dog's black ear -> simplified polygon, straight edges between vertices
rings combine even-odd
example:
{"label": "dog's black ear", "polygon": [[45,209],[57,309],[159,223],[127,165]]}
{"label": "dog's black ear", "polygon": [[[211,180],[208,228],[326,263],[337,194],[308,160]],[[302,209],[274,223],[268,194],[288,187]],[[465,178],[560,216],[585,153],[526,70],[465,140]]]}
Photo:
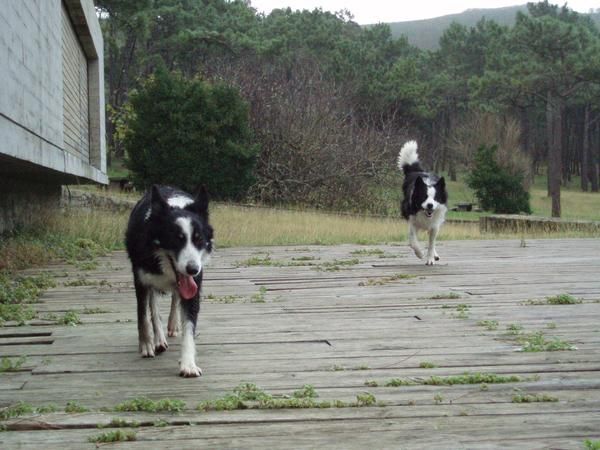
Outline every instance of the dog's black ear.
{"label": "dog's black ear", "polygon": [[162,196],[157,185],[153,185],[151,191],[151,211],[152,215],[157,216],[161,215],[167,211],[169,206]]}
{"label": "dog's black ear", "polygon": [[187,209],[207,218],[208,218],[208,212],[209,196],[207,191],[205,185],[202,185],[196,190],[194,202],[186,207]]}

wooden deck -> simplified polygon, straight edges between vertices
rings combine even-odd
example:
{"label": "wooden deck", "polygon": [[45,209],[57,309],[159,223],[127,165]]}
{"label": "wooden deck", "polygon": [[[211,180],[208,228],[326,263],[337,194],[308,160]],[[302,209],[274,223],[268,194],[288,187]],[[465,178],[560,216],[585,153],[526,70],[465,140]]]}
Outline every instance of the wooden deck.
{"label": "wooden deck", "polygon": [[[143,359],[137,354],[135,303],[129,264],[123,252],[101,259],[98,269],[84,272],[65,265],[48,267],[61,285],[46,292],[37,310],[62,315],[66,311],[100,307],[104,314],[81,314],[82,324],[74,327],[41,323],[0,329],[0,356],[28,356],[20,372],[0,373],[0,407],[23,401],[35,406],[56,405],[60,412],[22,417],[3,422],[9,431],[0,433],[1,449],[94,448],[87,439],[113,429],[96,428],[118,417],[143,424],[135,429],[137,441],[109,445],[132,448],[500,448],[583,448],[584,439],[600,440],[600,240],[493,241],[441,242],[438,249],[442,264],[427,268],[402,245],[307,247],[237,248],[218,250],[207,270],[197,345],[203,376],[196,380],[178,378],[179,342],[154,359]],[[345,401],[345,407],[293,409],[255,409],[204,412],[195,409],[200,402],[219,398],[241,383],[251,383],[281,398],[309,383],[319,395],[314,401]],[[185,400],[187,409],[179,413],[118,413],[113,410],[120,402],[140,396]],[[577,348],[570,351],[523,352],[517,336],[506,329],[510,326],[520,335],[541,331],[547,340],[559,339]],[[428,385],[432,377],[461,376],[464,372],[519,376],[521,381],[505,383]],[[573,305],[547,305],[544,298],[565,292],[583,301]],[[514,395],[552,396],[559,401],[514,403]],[[377,406],[349,406],[367,391],[377,399]],[[71,414],[62,412],[67,401],[77,401],[91,412]],[[64,287],[62,283],[83,277],[92,286]],[[395,377],[414,384],[397,387],[384,386]],[[262,259],[263,265],[242,266],[249,258]],[[168,315],[168,301],[163,302],[163,312]],[[433,363],[435,368],[421,367],[422,363]],[[264,265],[268,253],[271,266]]]}

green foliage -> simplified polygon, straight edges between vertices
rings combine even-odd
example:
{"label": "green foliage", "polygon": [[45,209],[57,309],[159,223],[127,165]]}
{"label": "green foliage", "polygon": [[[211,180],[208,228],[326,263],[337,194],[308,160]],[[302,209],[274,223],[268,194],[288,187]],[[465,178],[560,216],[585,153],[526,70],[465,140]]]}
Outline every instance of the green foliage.
{"label": "green foliage", "polygon": [[518,342],[522,345],[522,352],[562,351],[576,350],[574,346],[568,342],[557,338],[551,340],[547,339],[542,331],[538,331],[529,334],[523,335],[518,338]]}
{"label": "green foliage", "polygon": [[466,180],[469,187],[474,191],[482,209],[496,213],[510,214],[521,213],[531,214],[529,202],[529,193],[523,189],[523,175],[510,173],[499,165],[495,159],[496,147],[481,145],[476,153],[474,165]]}
{"label": "green foliage", "polygon": [[186,79],[179,74],[167,72],[164,68],[159,68],[154,75],[148,78],[131,97],[132,113],[128,121],[124,142],[128,157],[127,166],[132,171],[135,184],[143,188],[155,183],[170,184],[192,192],[203,183],[212,195],[222,198],[241,198],[254,180],[252,174],[258,149],[252,140],[248,122],[248,107],[235,89],[224,84],[210,83],[197,79]]}
{"label": "green foliage", "polygon": [[587,450],[600,450],[600,440],[596,440],[586,439],[584,442],[584,449]]}
{"label": "green foliage", "polygon": [[512,399],[512,403],[526,403],[547,402],[558,402],[558,398],[551,396],[547,394],[528,394],[518,393],[513,395]]}
{"label": "green foliage", "polygon": [[125,412],[126,411],[135,412],[139,411],[150,412],[181,412],[185,407],[185,402],[179,400],[163,399],[155,401],[145,397],[139,397],[119,404],[115,407],[115,411]]}
{"label": "green foliage", "polygon": [[127,431],[120,429],[100,434],[100,435],[89,437],[88,441],[92,443],[108,443],[115,442],[132,441],[136,441],[136,433],[132,431]]}
{"label": "green foliage", "polygon": [[559,294],[559,295],[548,297],[546,299],[548,304],[555,305],[569,305],[582,303],[581,300],[574,297],[569,294]]}
{"label": "green foliage", "polygon": [[0,373],[7,372],[11,372],[18,371],[21,367],[26,361],[26,356],[22,356],[17,359],[13,361],[10,357],[3,357],[0,361]]}
{"label": "green foliage", "polygon": [[0,409],[0,420],[6,420],[17,417],[27,414],[31,414],[34,412],[34,408],[29,404],[22,402],[17,403]]}
{"label": "green foliage", "polygon": [[89,409],[85,407],[74,401],[70,401],[66,403],[65,412],[68,413],[80,413],[87,412],[90,410]]}

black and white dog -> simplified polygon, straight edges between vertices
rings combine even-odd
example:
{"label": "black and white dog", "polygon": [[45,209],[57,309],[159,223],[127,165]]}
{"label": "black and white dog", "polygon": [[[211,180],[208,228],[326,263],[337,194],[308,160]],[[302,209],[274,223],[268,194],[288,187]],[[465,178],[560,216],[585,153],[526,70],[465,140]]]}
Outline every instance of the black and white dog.
{"label": "black and white dog", "polygon": [[172,300],[168,324],[168,337],[176,336],[182,328],[180,375],[186,377],[196,377],[201,375],[201,369],[197,366],[194,337],[200,305],[200,293],[204,266],[212,250],[213,229],[208,222],[208,195],[203,186],[195,197],[174,188],[154,185],[132,209],[126,234],[126,248],[131,261],[137,302],[139,349],[143,357],[152,357],[168,348],[158,308],[158,296],[162,293],[171,293]]}
{"label": "black and white dog", "polygon": [[418,241],[417,231],[422,230],[427,230],[429,234],[429,245],[426,258],[426,265],[432,265],[440,259],[435,248],[436,238],[440,228],[445,219],[448,197],[444,178],[424,171],[420,164],[417,152],[417,141],[408,141],[402,148],[398,157],[398,167],[404,172],[403,192],[404,196],[401,206],[401,214],[409,223],[409,244],[418,258],[422,259],[425,255]]}

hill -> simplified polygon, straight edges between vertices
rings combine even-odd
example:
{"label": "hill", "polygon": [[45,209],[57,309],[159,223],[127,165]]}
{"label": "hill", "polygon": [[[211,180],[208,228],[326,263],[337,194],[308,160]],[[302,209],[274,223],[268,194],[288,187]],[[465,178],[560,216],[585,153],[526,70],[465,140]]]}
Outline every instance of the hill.
{"label": "hill", "polygon": [[[452,22],[456,22],[462,25],[469,27],[475,26],[478,21],[484,17],[488,20],[492,20],[502,25],[506,25],[510,26],[514,24],[516,15],[518,11],[526,11],[526,5],[519,5],[519,6],[485,9],[469,9],[461,13],[449,15],[423,20],[389,23],[393,36],[397,38],[403,35],[407,36],[409,43],[419,48],[433,50],[437,49],[439,44],[439,39]],[[600,11],[591,15],[597,26],[600,25]]]}

